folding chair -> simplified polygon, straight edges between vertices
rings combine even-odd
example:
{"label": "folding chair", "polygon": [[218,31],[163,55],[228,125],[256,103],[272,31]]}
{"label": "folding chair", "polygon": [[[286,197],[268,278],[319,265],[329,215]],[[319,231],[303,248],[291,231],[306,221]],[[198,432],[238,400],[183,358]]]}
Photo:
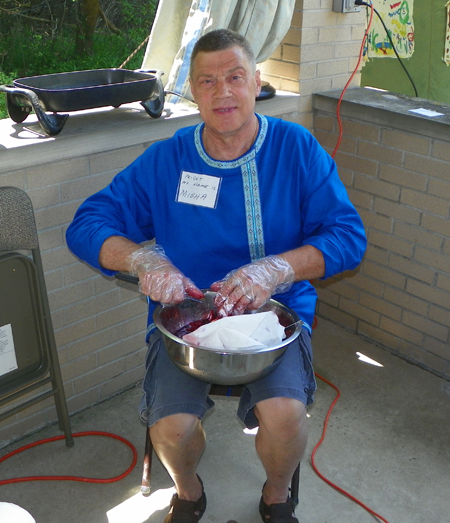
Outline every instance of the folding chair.
{"label": "folding chair", "polygon": [[[146,428],[145,444],[145,448],[143,466],[143,471],[141,485],[141,493],[146,496],[150,495],[151,489],[151,469],[153,453],[153,447],[148,428]],[[228,386],[212,384],[210,394],[224,396],[240,396],[243,386]],[[300,462],[295,470],[291,480],[290,495],[293,505],[297,507],[299,500]],[[125,282],[135,284],[139,283],[137,278],[126,273],[120,273],[116,273],[116,278]]]}
{"label": "folding chair", "polygon": [[[0,414],[1,421],[52,396],[54,397],[60,430],[65,433],[65,442],[68,447],[74,446],[52,324],[32,203],[26,192],[14,187],[0,187],[0,408],[14,401],[14,405]],[[31,394],[41,387],[45,388],[36,395]],[[29,395],[28,399],[22,399],[24,395]]]}

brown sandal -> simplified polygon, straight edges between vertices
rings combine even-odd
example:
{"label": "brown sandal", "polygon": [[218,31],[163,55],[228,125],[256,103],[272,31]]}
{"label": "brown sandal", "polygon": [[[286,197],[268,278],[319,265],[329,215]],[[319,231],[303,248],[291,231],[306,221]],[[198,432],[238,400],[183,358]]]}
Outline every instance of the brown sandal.
{"label": "brown sandal", "polygon": [[299,523],[297,518],[293,514],[294,510],[294,506],[289,497],[285,503],[280,503],[268,505],[263,501],[262,495],[259,506],[259,511],[261,516],[264,523]]}
{"label": "brown sandal", "polygon": [[164,520],[164,523],[197,523],[203,515],[206,509],[207,504],[206,497],[200,477],[198,477],[202,487],[202,494],[198,501],[191,501],[180,499],[177,494],[174,494],[170,503],[170,511]]}

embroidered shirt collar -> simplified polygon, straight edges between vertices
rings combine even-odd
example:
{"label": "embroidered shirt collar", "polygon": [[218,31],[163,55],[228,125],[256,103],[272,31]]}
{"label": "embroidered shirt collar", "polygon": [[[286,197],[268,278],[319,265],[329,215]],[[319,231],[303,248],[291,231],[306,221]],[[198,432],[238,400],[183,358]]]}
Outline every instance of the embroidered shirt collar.
{"label": "embroidered shirt collar", "polygon": [[211,158],[206,152],[203,145],[201,136],[204,127],[204,123],[198,124],[195,129],[194,136],[196,149],[201,158],[209,165],[221,169],[231,169],[242,166],[244,164],[250,161],[255,157],[262,145],[266,137],[268,124],[267,119],[264,115],[256,114],[259,120],[259,131],[256,139],[252,146],[246,154],[234,160],[228,161],[219,161]]}

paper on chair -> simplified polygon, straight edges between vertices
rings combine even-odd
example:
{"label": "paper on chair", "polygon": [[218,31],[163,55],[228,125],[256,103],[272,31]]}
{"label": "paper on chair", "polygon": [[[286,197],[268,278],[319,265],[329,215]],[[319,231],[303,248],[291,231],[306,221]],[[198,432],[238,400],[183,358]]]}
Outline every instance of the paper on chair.
{"label": "paper on chair", "polygon": [[184,335],[183,340],[191,344],[207,348],[226,351],[272,347],[278,345],[284,339],[284,328],[280,324],[277,315],[272,311],[236,316],[229,316],[202,326],[194,332]]}
{"label": "paper on chair", "polygon": [[12,328],[11,324],[6,324],[8,325],[0,326],[0,376],[4,375],[14,370],[18,369],[17,361],[12,332]]}

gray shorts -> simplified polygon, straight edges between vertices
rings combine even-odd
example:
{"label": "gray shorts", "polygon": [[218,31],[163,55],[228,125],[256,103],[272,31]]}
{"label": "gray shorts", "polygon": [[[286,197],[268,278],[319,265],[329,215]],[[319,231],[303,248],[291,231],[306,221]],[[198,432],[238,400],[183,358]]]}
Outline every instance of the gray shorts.
{"label": "gray shorts", "polygon": [[[194,414],[201,420],[209,408],[214,406],[213,400],[208,396],[211,385],[195,378],[178,368],[169,357],[159,331],[154,331],[150,337],[146,361],[146,372],[143,384],[143,396],[139,409],[141,419],[150,426],[162,418],[173,414],[184,413]],[[275,397],[285,397],[297,399],[307,405],[313,402],[316,383],[312,363],[311,335],[303,328],[300,336],[289,345],[282,357],[279,365],[268,375],[244,386],[240,399],[237,415],[246,426],[251,429],[258,426],[258,421],[252,408],[260,401]]]}

